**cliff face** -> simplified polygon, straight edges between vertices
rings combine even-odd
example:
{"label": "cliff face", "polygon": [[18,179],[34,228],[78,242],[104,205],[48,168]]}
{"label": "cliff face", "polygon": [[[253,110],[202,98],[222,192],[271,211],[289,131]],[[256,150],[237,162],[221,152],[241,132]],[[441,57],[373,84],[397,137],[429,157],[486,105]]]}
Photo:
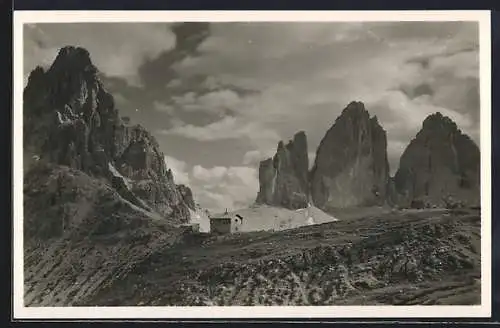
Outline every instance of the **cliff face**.
{"label": "cliff face", "polygon": [[351,102],[337,119],[334,124],[328,131],[318,147],[314,164],[310,174],[310,191],[313,203],[321,209],[383,204],[386,198],[386,193],[389,177],[389,167],[387,157],[387,142],[386,133],[379,124],[376,117],[371,117],[361,102]]}
{"label": "cliff face", "polygon": [[439,113],[435,113],[427,117],[424,121],[421,129],[405,150],[400,160],[400,165],[394,179],[395,188],[398,195],[398,203],[408,206],[413,202],[420,202],[440,206],[447,206],[451,202],[457,202],[467,205],[480,205],[480,152],[478,146],[466,135],[462,133],[451,119]]}
{"label": "cliff face", "polygon": [[92,64],[89,53],[85,49],[77,47],[63,47],[50,68],[46,72],[39,66],[31,73],[24,94],[24,144],[25,158],[36,156],[42,161],[70,167],[84,172],[94,177],[107,179],[120,193],[126,199],[147,210],[152,209],[171,221],[184,222],[189,221],[189,211],[184,199],[176,186],[172,175],[165,165],[164,158],[154,137],[141,126],[128,126],[121,120],[112,95],[108,93],[99,79],[97,68]]}
{"label": "cliff face", "polygon": [[255,203],[273,205],[293,209],[303,208],[307,206],[309,198],[308,185],[308,163],[307,140],[306,136],[304,132],[300,132],[295,134],[294,138],[285,145],[282,140],[279,142],[275,156],[260,163],[259,172],[260,189]]}

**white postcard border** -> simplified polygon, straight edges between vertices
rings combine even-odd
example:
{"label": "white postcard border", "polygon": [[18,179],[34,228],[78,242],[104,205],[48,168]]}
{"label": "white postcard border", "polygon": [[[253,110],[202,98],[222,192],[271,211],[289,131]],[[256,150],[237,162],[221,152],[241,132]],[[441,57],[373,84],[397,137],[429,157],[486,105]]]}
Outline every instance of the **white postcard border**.
{"label": "white postcard border", "polygon": [[[202,319],[229,318],[402,318],[491,317],[491,35],[489,11],[296,11],[118,11],[15,11],[13,19],[14,46],[13,59],[13,90],[14,94],[13,123],[13,200],[14,204],[13,233],[13,318],[18,319],[114,319],[153,318],[157,319],[198,318]],[[220,307],[25,307],[23,303],[24,288],[23,251],[23,123],[22,107],[23,83],[23,24],[36,23],[90,22],[168,22],[171,21],[201,21],[220,22],[239,21],[308,22],[327,21],[344,22],[367,21],[478,21],[480,28],[480,88],[481,203],[482,212],[481,225],[481,305],[473,306],[288,306],[273,307],[261,306],[244,307],[240,306]]]}

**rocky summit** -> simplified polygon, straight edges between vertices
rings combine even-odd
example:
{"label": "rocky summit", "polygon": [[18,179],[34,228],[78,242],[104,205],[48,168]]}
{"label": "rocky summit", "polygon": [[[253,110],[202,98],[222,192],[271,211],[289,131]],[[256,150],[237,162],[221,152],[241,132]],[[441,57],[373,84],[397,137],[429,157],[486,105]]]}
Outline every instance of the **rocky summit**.
{"label": "rocky summit", "polygon": [[172,222],[185,222],[189,220],[189,211],[185,199],[188,194],[187,187],[177,188],[171,172],[165,165],[164,158],[154,137],[140,125],[130,126],[122,121],[112,95],[108,93],[99,78],[98,69],[93,65],[88,50],[78,47],[67,46],[60,50],[52,65],[46,71],[39,66],[31,72],[24,93],[24,147],[25,171],[29,171],[32,164],[42,162],[65,166],[85,172],[94,178],[107,180],[124,199],[148,211],[154,211]]}
{"label": "rocky summit", "polygon": [[305,132],[302,131],[295,134],[293,140],[291,140],[285,145],[283,141],[279,142],[276,153],[273,158],[262,161],[259,168],[259,175],[260,189],[256,201],[257,204],[262,204],[273,205],[293,209],[306,208],[309,200],[308,183],[308,163],[307,140]]}
{"label": "rocky summit", "polygon": [[480,154],[479,147],[466,135],[462,133],[455,123],[448,117],[444,116],[440,113],[435,113],[427,117],[424,121],[421,129],[405,150],[401,157],[399,168],[394,178],[394,186],[397,193],[398,203],[407,206],[414,206],[418,203],[424,206],[456,206],[460,205],[479,206],[480,200]]}
{"label": "rocky summit", "polygon": [[310,191],[313,204],[320,208],[325,209],[383,204],[385,202],[387,185],[389,177],[389,166],[387,156],[387,143],[386,132],[379,124],[376,115],[372,118],[362,102],[351,102],[343,111],[321,141],[316,153],[315,161],[310,174]]}

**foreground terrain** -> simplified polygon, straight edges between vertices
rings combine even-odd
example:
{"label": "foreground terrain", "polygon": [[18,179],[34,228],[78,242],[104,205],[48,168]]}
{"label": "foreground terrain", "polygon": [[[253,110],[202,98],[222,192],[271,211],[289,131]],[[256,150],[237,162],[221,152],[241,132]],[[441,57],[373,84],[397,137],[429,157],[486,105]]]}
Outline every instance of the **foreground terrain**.
{"label": "foreground terrain", "polygon": [[[339,216],[339,221],[307,226],[278,232],[252,232],[223,236],[190,232],[184,228],[167,224],[123,199],[113,190],[80,172],[53,166],[43,175],[53,177],[40,184],[34,177],[26,179],[31,191],[25,194],[26,219],[25,244],[25,305],[30,306],[120,305],[246,305],[413,304],[480,304],[480,214],[478,210],[435,210],[376,212],[370,216],[364,208],[362,216]],[[53,195],[57,177],[64,180],[65,189],[51,199],[44,199],[42,195]]]}
{"label": "foreground terrain", "polygon": [[159,250],[140,265],[124,279],[97,294],[82,304],[115,305],[299,305],[426,304],[480,304],[480,217],[478,212],[421,211],[412,213],[395,213],[379,217],[367,217],[312,226],[274,233],[252,233],[222,237],[189,235],[172,247]]}

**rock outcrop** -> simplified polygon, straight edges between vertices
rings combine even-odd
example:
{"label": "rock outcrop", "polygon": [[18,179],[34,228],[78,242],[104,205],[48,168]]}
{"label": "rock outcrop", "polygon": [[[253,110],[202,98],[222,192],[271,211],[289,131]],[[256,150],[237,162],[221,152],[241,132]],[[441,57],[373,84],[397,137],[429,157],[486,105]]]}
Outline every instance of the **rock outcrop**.
{"label": "rock outcrop", "polygon": [[421,129],[402,154],[399,167],[394,179],[395,188],[399,203],[404,206],[412,206],[412,204],[422,203],[425,207],[430,205],[441,206],[470,205],[477,206],[480,202],[480,154],[479,147],[466,135],[459,130],[455,122],[440,113],[436,113],[427,117],[424,121]]}
{"label": "rock outcrop", "polygon": [[389,176],[389,168],[387,156],[387,144],[386,131],[379,125],[376,115],[372,118],[361,102],[351,102],[337,119],[332,127],[328,131],[318,147],[314,164],[310,174],[310,193],[314,205],[322,209],[351,207],[355,206],[376,205],[385,203]]}
{"label": "rock outcrop", "polygon": [[294,138],[285,145],[282,140],[279,142],[276,153],[273,158],[266,159],[260,163],[259,174],[260,189],[257,196],[256,203],[278,206],[293,209],[306,208],[309,200],[308,183],[308,163],[307,140],[305,133],[302,131],[294,135]]}
{"label": "rock outcrop", "polygon": [[27,86],[24,91],[24,144],[25,158],[36,156],[42,161],[70,167],[84,172],[94,177],[107,179],[119,191],[122,196],[140,206],[143,200],[144,208],[148,210],[152,208],[164,217],[177,222],[187,222],[189,218],[189,211],[183,197],[175,184],[171,173],[166,167],[163,156],[154,137],[139,125],[129,126],[121,120],[112,95],[106,91],[98,76],[99,72],[92,63],[89,52],[83,48],[67,46],[61,49],[51,67],[46,71],[39,66],[30,74]]}
{"label": "rock outcrop", "polygon": [[192,191],[188,186],[182,184],[178,184],[180,185],[177,185],[177,189],[181,196],[182,196],[183,200],[185,203],[189,208],[190,209],[194,211],[198,208],[196,208],[196,203],[195,203]]}

